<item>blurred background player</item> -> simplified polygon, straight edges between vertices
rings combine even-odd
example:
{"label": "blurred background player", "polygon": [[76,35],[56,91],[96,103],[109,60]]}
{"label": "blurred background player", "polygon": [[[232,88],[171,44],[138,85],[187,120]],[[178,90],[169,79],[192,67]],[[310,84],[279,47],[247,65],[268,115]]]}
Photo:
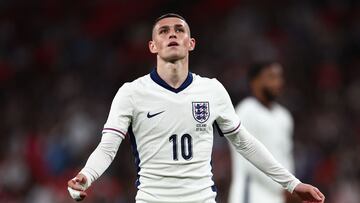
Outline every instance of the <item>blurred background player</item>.
{"label": "blurred background player", "polygon": [[[253,64],[248,73],[248,77],[251,95],[242,100],[236,107],[236,111],[242,122],[253,135],[266,146],[276,159],[286,168],[293,173],[294,169],[293,156],[292,152],[293,148],[292,138],[293,130],[293,120],[291,114],[286,108],[274,100],[281,94],[284,82],[282,65],[274,61],[261,63]],[[285,203],[286,197],[284,189],[274,182],[268,177],[262,173],[236,152],[231,145],[231,151],[233,178],[230,188],[229,203],[257,203],[261,202],[274,203]]]}

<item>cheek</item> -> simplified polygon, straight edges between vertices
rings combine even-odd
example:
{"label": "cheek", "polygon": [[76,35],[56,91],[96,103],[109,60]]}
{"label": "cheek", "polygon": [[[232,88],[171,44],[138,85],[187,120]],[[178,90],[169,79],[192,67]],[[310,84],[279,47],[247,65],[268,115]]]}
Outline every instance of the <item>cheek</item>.
{"label": "cheek", "polygon": [[283,83],[281,81],[277,80],[278,81],[273,81],[270,85],[269,87],[274,91],[281,91],[282,87],[283,87]]}
{"label": "cheek", "polygon": [[274,81],[275,84],[274,85],[279,88],[281,88],[283,86],[284,82],[282,78],[279,77],[275,79],[277,80]]}
{"label": "cheek", "polygon": [[157,38],[155,39],[154,40],[155,43],[154,43],[157,49],[160,49],[164,47],[165,45],[165,40],[163,40],[159,37],[155,37]]}
{"label": "cheek", "polygon": [[184,48],[185,46],[187,50],[190,50],[192,46],[191,47],[191,43],[190,40],[184,40],[182,44],[183,44]]}

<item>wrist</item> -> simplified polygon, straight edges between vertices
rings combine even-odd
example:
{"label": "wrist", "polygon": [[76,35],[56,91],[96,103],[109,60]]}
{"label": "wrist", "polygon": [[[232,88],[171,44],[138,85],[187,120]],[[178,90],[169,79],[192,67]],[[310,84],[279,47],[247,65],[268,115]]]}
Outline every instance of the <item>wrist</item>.
{"label": "wrist", "polygon": [[90,187],[92,182],[90,173],[87,172],[87,171],[83,169],[78,173],[81,174],[84,176],[85,176],[86,180],[84,184],[81,185],[83,186],[85,190]]}
{"label": "wrist", "polygon": [[291,193],[293,193],[294,192],[296,187],[300,184],[301,184],[301,181],[297,179],[296,179],[290,183],[286,189]]}

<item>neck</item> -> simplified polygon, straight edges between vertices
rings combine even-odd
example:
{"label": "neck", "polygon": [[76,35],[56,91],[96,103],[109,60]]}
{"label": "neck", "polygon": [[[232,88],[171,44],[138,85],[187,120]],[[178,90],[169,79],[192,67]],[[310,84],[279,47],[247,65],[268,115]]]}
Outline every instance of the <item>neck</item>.
{"label": "neck", "polygon": [[186,79],[188,75],[188,62],[187,58],[186,58],[182,60],[178,60],[174,62],[168,62],[161,60],[158,57],[157,64],[157,72],[162,79],[170,86],[176,89],[180,87]]}

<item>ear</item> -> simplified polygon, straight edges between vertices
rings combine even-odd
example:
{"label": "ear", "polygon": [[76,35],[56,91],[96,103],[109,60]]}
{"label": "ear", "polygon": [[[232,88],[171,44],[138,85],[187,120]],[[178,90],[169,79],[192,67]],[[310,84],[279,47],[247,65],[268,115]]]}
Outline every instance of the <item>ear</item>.
{"label": "ear", "polygon": [[150,42],[149,40],[148,46],[149,44],[149,49],[151,53],[156,54],[158,51],[154,41],[152,39]]}
{"label": "ear", "polygon": [[195,49],[195,46],[196,42],[194,38],[190,38],[190,40],[189,44],[190,42],[189,47],[189,51],[191,51]]}

